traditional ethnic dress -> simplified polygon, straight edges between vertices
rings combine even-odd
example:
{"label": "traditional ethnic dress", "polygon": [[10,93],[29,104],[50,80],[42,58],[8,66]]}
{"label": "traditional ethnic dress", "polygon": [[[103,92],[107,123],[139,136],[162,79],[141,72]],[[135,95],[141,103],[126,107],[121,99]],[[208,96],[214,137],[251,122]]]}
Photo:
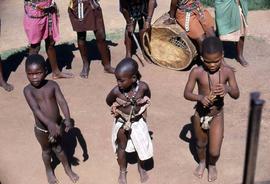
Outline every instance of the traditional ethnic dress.
{"label": "traditional ethnic dress", "polygon": [[[129,137],[125,151],[130,153],[136,151],[140,160],[145,160],[149,159],[154,156],[153,155],[153,147],[150,135],[149,134],[148,127],[146,121],[146,112],[147,108],[150,104],[150,100],[146,95],[142,100],[144,105],[141,107],[139,112],[135,114],[133,111],[133,107],[134,107],[132,104],[133,102],[129,100],[126,101],[122,99],[118,98],[116,100],[113,104],[111,108],[113,113],[117,112],[117,116],[115,116],[115,118],[113,122],[112,135],[112,144],[114,153],[116,153],[118,148],[117,141],[117,136],[119,129],[123,127],[125,130],[130,131],[130,133]],[[130,114],[125,114],[118,109],[119,107],[123,107],[131,105],[131,110]]]}
{"label": "traditional ethnic dress", "polygon": [[193,39],[197,39],[203,35],[208,30],[214,28],[214,21],[209,12],[205,9],[203,7],[200,1],[198,0],[178,0],[177,7],[177,9],[175,17],[180,26],[183,27],[189,37]]}
{"label": "traditional ethnic dress", "polygon": [[79,32],[84,32],[90,30],[95,30],[104,29],[104,24],[103,19],[102,10],[100,6],[97,1],[98,0],[70,0],[70,4],[68,10],[69,15],[72,26],[74,31]]}
{"label": "traditional ethnic dress", "polygon": [[[53,0],[25,0],[24,3],[25,14],[24,17],[24,27],[29,43],[34,44],[38,43],[47,38],[51,35],[54,41],[58,41],[60,37],[59,34],[59,29],[58,14],[56,5]],[[44,11],[40,9],[46,9],[49,11]]]}
{"label": "traditional ethnic dress", "polygon": [[[131,17],[135,20],[139,20],[143,18],[147,18],[148,12],[148,4],[149,0],[133,0],[129,1],[126,1],[127,4],[124,7],[127,7],[128,12],[130,13],[130,17]],[[123,7],[122,5],[120,3],[120,11],[122,11]]]}
{"label": "traditional ethnic dress", "polygon": [[247,0],[240,0],[238,5],[238,0],[215,0],[215,11],[217,27],[218,32],[221,40],[224,41],[233,41],[237,42],[241,36],[245,36],[247,33],[247,19],[246,19],[248,11],[247,2]]}

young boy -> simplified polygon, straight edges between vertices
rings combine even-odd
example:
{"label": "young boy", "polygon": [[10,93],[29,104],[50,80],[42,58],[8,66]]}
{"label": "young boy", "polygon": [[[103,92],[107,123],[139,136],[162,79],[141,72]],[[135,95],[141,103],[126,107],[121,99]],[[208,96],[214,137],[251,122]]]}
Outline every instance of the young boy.
{"label": "young boy", "polygon": [[204,9],[200,1],[201,0],[171,0],[170,10],[169,12],[170,18],[164,22],[167,24],[170,24],[175,23],[175,19],[177,21],[180,26],[184,29],[189,37],[197,42],[198,45],[201,53],[201,48],[202,42],[206,37],[211,36],[215,36],[214,27],[214,20],[206,9]]}
{"label": "young boy", "polygon": [[115,74],[117,81],[117,85],[111,90],[106,99],[107,104],[111,107],[111,113],[115,118],[112,133],[112,142],[114,151],[117,155],[117,160],[120,168],[120,172],[118,180],[119,184],[126,184],[127,182],[126,178],[127,170],[126,152],[132,152],[136,151],[138,155],[138,169],[140,176],[141,182],[145,182],[148,178],[147,172],[143,168],[143,161],[153,157],[153,148],[150,136],[148,130],[145,117],[147,108],[150,104],[151,93],[147,84],[140,80],[141,76],[138,70],[138,64],[132,58],[125,58],[116,66]]}
{"label": "young boy", "polygon": [[57,12],[57,7],[54,0],[24,0],[24,7],[25,11],[24,20],[24,27],[30,46],[29,51],[29,55],[38,53],[40,49],[41,40],[45,40],[45,46],[48,57],[52,70],[52,79],[63,78],[70,78],[74,76],[70,73],[65,73],[60,71],[57,64],[56,52],[54,46],[55,42],[59,40],[59,28],[58,24],[59,24]]}
{"label": "young boy", "polygon": [[142,38],[144,33],[150,31],[151,27],[151,22],[155,7],[157,6],[156,1],[157,0],[120,0],[120,11],[123,15],[126,21],[125,39],[126,51],[126,57],[131,57],[132,41],[132,35],[135,30],[136,24],[138,22],[140,32],[139,33],[141,42],[142,42]]}
{"label": "young boy", "polygon": [[[193,101],[197,101],[195,108],[195,113],[192,117],[192,121],[196,140],[197,152],[200,162],[194,173],[197,177],[202,178],[206,166],[208,165],[208,181],[213,181],[217,179],[217,174],[216,163],[219,157],[223,138],[224,128],[224,112],[223,114],[224,97],[227,93],[234,99],[239,98],[239,90],[234,73],[230,67],[221,64],[223,57],[223,47],[221,41],[216,37],[210,37],[203,40],[202,47],[203,66],[193,68],[189,76],[184,92],[184,97],[188,100]],[[196,83],[198,87],[198,95],[193,92]],[[206,159],[206,149],[208,143],[209,158]],[[210,161],[206,164],[206,160]]]}
{"label": "young boy", "polygon": [[[45,166],[47,178],[49,184],[53,184],[58,183],[51,166],[52,151],[54,152],[63,165],[66,173],[74,183],[79,179],[78,175],[73,172],[70,167],[67,160],[66,156],[61,147],[61,131],[65,130],[67,132],[73,125],[68,106],[66,101],[57,83],[53,81],[45,79],[46,73],[45,65],[45,61],[42,56],[37,54],[33,54],[28,57],[26,61],[25,70],[30,84],[24,88],[24,93],[26,100],[30,107],[34,115],[35,123],[35,127],[34,131],[37,139],[41,146],[42,152],[42,158]],[[65,119],[63,121],[60,114],[58,104],[64,115]]]}
{"label": "young boy", "polygon": [[88,60],[88,56],[86,44],[86,31],[93,30],[97,41],[97,45],[101,56],[102,64],[104,67],[104,71],[110,73],[114,73],[114,68],[111,67],[110,52],[107,45],[105,41],[106,39],[105,28],[102,14],[102,10],[97,0],[87,0],[89,1],[81,0],[70,0],[70,4],[68,10],[69,15],[73,30],[77,32],[77,38],[78,46],[83,62],[83,67],[80,76],[83,78],[88,78],[90,67],[90,63]]}

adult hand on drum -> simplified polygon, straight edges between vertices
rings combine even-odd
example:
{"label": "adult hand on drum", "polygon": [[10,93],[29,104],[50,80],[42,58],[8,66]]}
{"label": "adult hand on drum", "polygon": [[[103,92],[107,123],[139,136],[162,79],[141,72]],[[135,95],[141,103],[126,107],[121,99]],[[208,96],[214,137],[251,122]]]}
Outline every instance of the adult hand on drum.
{"label": "adult hand on drum", "polygon": [[168,19],[164,20],[163,24],[166,25],[176,24],[176,22],[175,18],[173,18],[169,17]]}

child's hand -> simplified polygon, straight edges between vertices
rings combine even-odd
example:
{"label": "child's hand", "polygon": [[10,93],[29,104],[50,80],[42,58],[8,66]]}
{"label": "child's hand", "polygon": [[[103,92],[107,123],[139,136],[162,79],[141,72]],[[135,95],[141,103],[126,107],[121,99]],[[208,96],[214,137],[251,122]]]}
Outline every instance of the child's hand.
{"label": "child's hand", "polygon": [[219,96],[224,97],[228,91],[226,88],[227,88],[227,85],[223,84],[218,84],[214,85],[213,89],[213,93],[217,96]]}
{"label": "child's hand", "polygon": [[51,136],[54,137],[58,137],[56,136],[60,135],[60,128],[57,124],[51,123],[48,125],[48,130]]}
{"label": "child's hand", "polygon": [[201,96],[201,97],[199,101],[203,104],[204,107],[208,107],[212,102],[210,98],[208,97],[210,96]]}

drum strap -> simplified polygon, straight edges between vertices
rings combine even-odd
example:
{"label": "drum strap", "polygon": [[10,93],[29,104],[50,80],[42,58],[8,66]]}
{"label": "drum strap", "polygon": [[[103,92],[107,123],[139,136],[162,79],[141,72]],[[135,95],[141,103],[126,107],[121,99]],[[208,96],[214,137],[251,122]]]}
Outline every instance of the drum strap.
{"label": "drum strap", "polygon": [[185,31],[188,32],[190,31],[190,25],[189,27],[190,23],[190,20],[191,12],[186,12],[185,15]]}

